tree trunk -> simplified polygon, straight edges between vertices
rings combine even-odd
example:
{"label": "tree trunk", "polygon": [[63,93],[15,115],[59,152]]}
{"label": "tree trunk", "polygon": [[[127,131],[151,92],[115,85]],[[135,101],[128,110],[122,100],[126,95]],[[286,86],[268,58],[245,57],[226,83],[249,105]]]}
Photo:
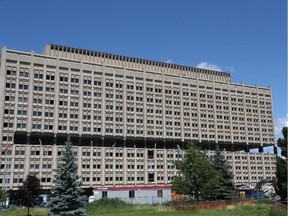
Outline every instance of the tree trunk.
{"label": "tree trunk", "polygon": [[196,200],[199,201],[199,191],[197,189],[195,192]]}
{"label": "tree trunk", "polygon": [[28,205],[27,212],[27,216],[31,215],[29,213],[29,211],[30,207]]}

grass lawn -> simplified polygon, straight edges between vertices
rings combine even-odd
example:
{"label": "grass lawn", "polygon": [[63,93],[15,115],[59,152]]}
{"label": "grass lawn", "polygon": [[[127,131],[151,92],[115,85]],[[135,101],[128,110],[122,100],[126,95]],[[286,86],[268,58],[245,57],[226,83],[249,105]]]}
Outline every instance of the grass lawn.
{"label": "grass lawn", "polygon": [[[2,210],[0,212],[0,216],[26,216],[27,210],[26,208],[14,208],[16,209]],[[42,216],[47,215],[47,214],[49,211],[49,209],[45,208],[30,208],[30,215],[35,216]]]}
{"label": "grass lawn", "polygon": [[[154,215],[161,216],[192,216],[190,215],[197,216],[269,216],[270,211],[271,207],[271,204],[263,203],[259,203],[252,206],[244,206],[238,207],[232,206],[222,210],[201,210],[196,212],[184,211],[177,211],[173,210],[166,206],[130,206],[119,209],[103,210],[99,210],[87,209],[87,216],[97,216],[101,215],[108,216],[150,216]],[[22,208],[21,209],[17,208],[19,209],[15,209],[0,211],[0,216],[26,216],[26,209]],[[33,216],[42,216],[46,215],[50,210],[46,208],[34,208],[36,209],[31,209],[30,214]]]}
{"label": "grass lawn", "polygon": [[188,211],[179,211],[171,210],[170,208],[162,206],[148,207],[135,207],[128,209],[124,210],[112,211],[101,211],[87,212],[87,216],[105,215],[106,216],[145,216],[156,216],[154,215],[161,216],[191,216],[193,213],[193,216],[248,216],[246,215],[253,216],[269,216],[271,205],[263,204],[258,204],[250,207],[249,206],[239,207],[233,207],[221,210],[202,210],[194,212]]}

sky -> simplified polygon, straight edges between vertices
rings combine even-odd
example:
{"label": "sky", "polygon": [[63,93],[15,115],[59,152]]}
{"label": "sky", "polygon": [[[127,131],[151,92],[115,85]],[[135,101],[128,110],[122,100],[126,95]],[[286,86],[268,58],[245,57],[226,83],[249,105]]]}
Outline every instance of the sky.
{"label": "sky", "polygon": [[218,70],[231,73],[233,82],[267,87],[272,86],[273,100],[274,120],[276,131],[276,138],[282,137],[281,130],[284,125],[288,125],[287,106],[287,0],[159,0],[107,0],[103,1],[97,0],[59,0],[40,1],[32,0],[0,0],[1,21],[0,30],[0,46],[22,51],[33,51],[41,53],[45,45],[50,43],[141,58],[184,65]]}

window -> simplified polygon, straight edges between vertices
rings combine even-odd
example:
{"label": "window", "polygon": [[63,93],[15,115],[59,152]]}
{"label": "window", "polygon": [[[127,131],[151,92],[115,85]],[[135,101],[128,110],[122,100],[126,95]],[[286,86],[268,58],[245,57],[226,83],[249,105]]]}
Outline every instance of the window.
{"label": "window", "polygon": [[135,192],[136,191],[133,190],[129,191],[129,198],[135,198]]}
{"label": "window", "polygon": [[108,196],[107,191],[102,191],[102,198],[107,198]]}
{"label": "window", "polygon": [[154,182],[154,173],[148,173],[148,182]]}
{"label": "window", "polygon": [[157,197],[163,197],[163,190],[157,190]]}
{"label": "window", "polygon": [[148,153],[148,159],[154,159],[154,151],[153,150],[149,150]]}

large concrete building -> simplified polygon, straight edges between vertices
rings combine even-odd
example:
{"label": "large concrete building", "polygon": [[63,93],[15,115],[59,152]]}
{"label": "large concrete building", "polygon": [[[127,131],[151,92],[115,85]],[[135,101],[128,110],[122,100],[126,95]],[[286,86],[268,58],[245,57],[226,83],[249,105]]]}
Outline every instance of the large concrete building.
{"label": "large concrete building", "polygon": [[[176,173],[173,162],[182,158],[182,151],[189,141],[198,142],[203,149],[213,150],[218,144],[230,163],[236,184],[255,183],[264,178],[271,178],[275,176],[275,154],[267,154],[263,152],[263,147],[275,145],[271,88],[232,83],[230,73],[222,72],[99,52],[56,45],[47,45],[42,54],[10,50],[3,47],[1,58],[0,87],[0,145],[3,150],[8,144],[12,144],[6,154],[1,156],[2,167],[0,174],[0,184],[8,189],[17,189],[29,171],[35,172],[41,180],[44,188],[50,188],[54,170],[57,166],[57,161],[67,136],[71,137],[78,160],[79,174],[83,179],[84,187],[142,185],[169,185]],[[253,148],[258,148],[260,152],[254,153],[248,152]]]}

